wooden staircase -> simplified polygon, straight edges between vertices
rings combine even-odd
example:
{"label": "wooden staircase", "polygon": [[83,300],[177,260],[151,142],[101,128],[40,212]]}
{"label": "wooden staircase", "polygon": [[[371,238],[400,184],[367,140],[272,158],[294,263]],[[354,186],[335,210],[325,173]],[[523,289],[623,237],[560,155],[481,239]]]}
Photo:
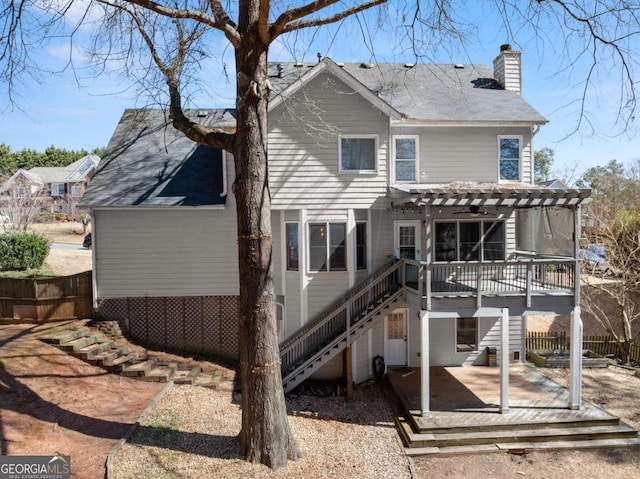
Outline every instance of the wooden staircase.
{"label": "wooden staircase", "polygon": [[107,371],[143,381],[162,382],[172,381],[177,384],[192,384],[215,388],[220,382],[222,378],[221,370],[204,374],[199,366],[187,368],[180,365],[176,362],[161,362],[157,357],[140,357],[135,353],[131,353],[127,346],[117,346],[103,335],[91,333],[90,328],[71,329],[43,335],[38,339],[55,346],[71,355],[91,364],[98,366]]}
{"label": "wooden staircase", "polygon": [[316,318],[305,325],[280,344],[283,384],[285,392],[291,391],[373,327],[394,309],[398,307],[398,303],[404,296],[403,271],[404,262],[394,259],[377,271],[372,277],[353,288]]}

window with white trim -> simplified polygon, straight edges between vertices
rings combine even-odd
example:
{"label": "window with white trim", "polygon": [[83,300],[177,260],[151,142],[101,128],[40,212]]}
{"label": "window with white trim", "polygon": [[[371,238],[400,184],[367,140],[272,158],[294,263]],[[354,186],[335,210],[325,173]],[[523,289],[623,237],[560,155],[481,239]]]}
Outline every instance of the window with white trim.
{"label": "window with white trim", "polygon": [[78,184],[75,184],[71,186],[72,197],[77,198],[81,197],[82,193],[82,185]]}
{"label": "window with white trim", "polygon": [[286,269],[292,271],[299,271],[299,259],[298,236],[298,223],[286,223]]}
{"label": "window with white trim", "polygon": [[343,136],[339,137],[339,169],[340,173],[375,173],[377,170],[377,136]]}
{"label": "window with white trim", "polygon": [[346,223],[309,223],[309,270],[314,272],[333,271],[346,271],[347,267],[346,254]]}
{"label": "window with white trim", "polygon": [[367,270],[367,222],[356,222],[356,270]]}
{"label": "window with white trim", "polygon": [[456,320],[456,352],[473,352],[479,350],[477,345],[478,323],[477,318],[473,317],[458,317]]}
{"label": "window with white trim", "polygon": [[19,185],[15,187],[14,193],[16,198],[26,198],[27,194],[27,191],[25,186],[23,185]]}
{"label": "window with white trim", "polygon": [[434,241],[435,261],[488,261],[505,259],[505,228],[504,221],[486,220],[478,221],[439,221],[434,223]]}
{"label": "window with white trim", "polygon": [[522,136],[498,136],[499,179],[502,181],[521,181],[522,145]]}
{"label": "window with white trim", "polygon": [[65,193],[65,183],[52,183],[51,186],[51,196],[63,196]]}
{"label": "window with white trim", "polygon": [[394,179],[396,183],[416,183],[418,176],[418,167],[419,163],[418,158],[418,135],[398,135],[393,137],[394,155]]}

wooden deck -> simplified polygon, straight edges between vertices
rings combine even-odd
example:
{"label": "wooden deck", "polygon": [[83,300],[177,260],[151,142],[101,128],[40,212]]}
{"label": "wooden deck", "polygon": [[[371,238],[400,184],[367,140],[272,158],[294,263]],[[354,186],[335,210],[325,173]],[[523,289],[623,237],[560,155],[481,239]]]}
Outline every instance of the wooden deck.
{"label": "wooden deck", "polygon": [[495,452],[505,450],[574,447],[598,447],[639,446],[640,441],[635,430],[620,421],[618,417],[595,405],[585,401],[581,410],[568,410],[569,397],[568,390],[553,382],[533,367],[523,364],[517,364],[510,367],[509,411],[506,415],[499,412],[500,368],[482,367],[433,367],[430,372],[431,401],[429,418],[420,415],[420,368],[404,368],[390,369],[387,376],[393,393],[398,400],[397,423],[408,452],[413,454]]}

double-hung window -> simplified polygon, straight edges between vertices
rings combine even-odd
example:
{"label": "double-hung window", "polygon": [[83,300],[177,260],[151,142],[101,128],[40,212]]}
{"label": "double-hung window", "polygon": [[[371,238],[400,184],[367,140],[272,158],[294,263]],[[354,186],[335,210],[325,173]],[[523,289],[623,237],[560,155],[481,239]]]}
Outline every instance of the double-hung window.
{"label": "double-hung window", "polygon": [[63,196],[65,193],[65,186],[67,186],[63,183],[52,183],[51,186],[51,196]]}
{"label": "double-hung window", "polygon": [[346,224],[342,223],[309,223],[309,270],[314,272],[329,271],[346,271],[347,267],[346,248]]}
{"label": "double-hung window", "polygon": [[399,135],[393,137],[394,171],[396,184],[405,182],[410,183],[416,182],[418,177],[418,135]]}
{"label": "double-hung window", "polygon": [[298,236],[298,223],[286,223],[286,269],[292,271],[299,271],[299,259]]}
{"label": "double-hung window", "polygon": [[435,223],[435,261],[488,261],[505,259],[505,230],[504,221],[482,220],[480,221],[440,221]]}
{"label": "double-hung window", "polygon": [[82,185],[80,184],[73,184],[71,188],[72,197],[74,198],[78,198],[82,196]]}
{"label": "double-hung window", "polygon": [[339,169],[340,173],[375,173],[377,170],[377,136],[369,135],[371,136],[343,136],[339,137]]}
{"label": "double-hung window", "polygon": [[27,190],[25,186],[24,185],[20,185],[15,187],[15,193],[14,193],[16,198],[26,198],[27,194]]}
{"label": "double-hung window", "polygon": [[498,136],[499,178],[502,181],[521,181],[522,145],[522,136]]}

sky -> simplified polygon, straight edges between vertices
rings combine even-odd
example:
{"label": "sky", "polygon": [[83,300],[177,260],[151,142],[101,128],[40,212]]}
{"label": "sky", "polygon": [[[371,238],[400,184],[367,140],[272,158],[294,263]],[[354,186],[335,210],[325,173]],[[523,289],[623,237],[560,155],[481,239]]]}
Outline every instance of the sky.
{"label": "sky", "polygon": [[[270,50],[270,61],[314,61],[318,52],[337,61],[369,61],[467,63],[491,65],[502,43],[511,42],[513,50],[522,51],[523,97],[550,121],[534,138],[534,149],[551,148],[555,151],[554,174],[573,180],[587,168],[604,164],[614,159],[629,165],[640,157],[640,138],[635,123],[627,125],[616,121],[621,86],[619,71],[604,58],[595,73],[594,82],[582,104],[584,81],[590,65],[589,58],[572,55],[571,47],[551,28],[538,36],[524,28],[516,32],[506,29],[500,18],[488,15],[480,8],[472,7],[463,13],[470,26],[470,38],[464,46],[440,43],[425,44],[426,57],[417,59],[402,37],[402,30],[395,28],[376,30],[359,22],[346,23],[311,34],[290,35],[277,41]],[[9,145],[13,151],[29,148],[41,151],[51,145],[72,150],[97,148],[106,146],[124,110],[149,105],[151,100],[140,96],[123,78],[109,72],[96,76],[84,69],[81,53],[74,49],[75,67],[58,74],[46,74],[34,79],[25,76],[16,88],[13,105],[4,89],[0,89],[0,142]],[[197,96],[197,107],[230,107],[234,104],[233,86],[222,71],[221,64],[233,65],[232,52],[215,43],[210,49],[217,54],[203,63],[208,94]],[[69,50],[63,43],[53,42],[32,55],[32,60],[43,69],[60,70],[69,58]],[[569,65],[568,57],[579,59]],[[375,23],[377,18],[369,17],[368,21]]]}

